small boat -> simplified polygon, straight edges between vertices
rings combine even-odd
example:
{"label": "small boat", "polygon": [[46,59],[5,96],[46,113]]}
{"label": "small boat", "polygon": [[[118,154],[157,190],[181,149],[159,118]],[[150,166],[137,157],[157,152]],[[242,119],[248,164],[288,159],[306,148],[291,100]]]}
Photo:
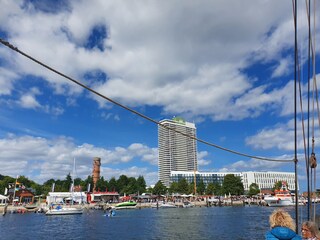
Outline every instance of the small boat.
{"label": "small boat", "polygon": [[115,209],[119,210],[120,209],[135,209],[137,204],[137,202],[133,201],[125,201],[127,202],[122,202],[117,204],[115,207]]}
{"label": "small boat", "polygon": [[294,206],[295,204],[294,198],[289,191],[285,182],[282,182],[282,186],[281,186],[280,190],[275,190],[275,195],[273,196],[266,196],[264,199],[265,203],[266,201],[267,206],[274,207],[275,207]]}
{"label": "small boat", "polygon": [[183,208],[187,208],[194,207],[194,204],[190,203],[192,202],[187,201],[183,202],[183,206],[182,204]]}
{"label": "small boat", "polygon": [[45,214],[48,215],[67,215],[82,214],[83,212],[82,208],[71,207],[63,206],[58,205],[57,207],[49,209]]}
{"label": "small boat", "polygon": [[117,214],[116,213],[114,209],[110,209],[109,213],[105,216],[111,217],[113,217]]}
{"label": "small boat", "polygon": [[176,204],[175,206],[174,203],[172,203],[166,202],[168,203],[164,203],[160,205],[160,208],[177,208]]}

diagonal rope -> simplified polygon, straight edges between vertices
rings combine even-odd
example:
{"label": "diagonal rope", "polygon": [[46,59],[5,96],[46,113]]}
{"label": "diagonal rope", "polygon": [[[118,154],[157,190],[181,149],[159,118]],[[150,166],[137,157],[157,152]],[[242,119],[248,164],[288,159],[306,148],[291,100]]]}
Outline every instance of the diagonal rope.
{"label": "diagonal rope", "polygon": [[105,96],[91,88],[80,82],[68,76],[49,66],[36,59],[20,50],[8,42],[0,38],[0,42],[4,45],[24,56],[29,59],[44,67],[53,72],[86,89],[91,92],[108,101],[122,108],[143,118],[158,125],[159,126],[173,131],[189,138],[193,139],[206,145],[211,146],[224,151],[245,157],[266,161],[281,162],[292,162],[296,161],[295,159],[291,160],[281,159],[273,159],[264,157],[260,157],[247,154],[243,153],[223,147],[206,141],[198,138],[194,136],[186,134],[173,128],[166,126],[155,120],[139,112],[120,103],[106,96]]}

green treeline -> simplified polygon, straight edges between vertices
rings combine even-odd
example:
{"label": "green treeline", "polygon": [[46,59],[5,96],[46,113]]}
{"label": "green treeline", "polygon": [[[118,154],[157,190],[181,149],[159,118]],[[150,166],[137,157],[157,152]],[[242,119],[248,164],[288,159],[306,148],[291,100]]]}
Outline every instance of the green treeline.
{"label": "green treeline", "polygon": [[[139,176],[138,178],[130,177],[124,176],[126,175],[122,175],[116,180],[113,176],[109,181],[104,179],[102,176],[97,182],[95,191],[116,191],[121,195],[126,194],[141,193],[146,192],[146,183],[143,176]],[[50,179],[45,182],[41,185],[31,180],[24,176],[18,176],[17,182],[27,188],[31,188],[36,192],[33,192],[37,195],[47,195],[52,189],[53,184],[54,186],[54,192],[68,192],[72,184],[72,178],[69,172],[64,180],[60,180]],[[90,187],[89,191],[93,191],[93,181],[92,176],[88,176],[84,181],[80,178],[75,178],[74,183],[75,187],[81,186],[82,191],[87,191],[89,185]],[[0,194],[3,194],[5,190],[9,185],[14,186],[16,179],[11,177],[7,176],[0,175]]]}
{"label": "green treeline", "polygon": [[[147,192],[156,195],[163,195],[175,193],[186,194],[194,194],[194,183],[188,183],[186,179],[182,178],[177,182],[172,183],[169,188],[163,185],[161,181],[158,181],[153,188],[147,188],[145,180],[142,175],[137,178],[121,175],[117,180],[114,176],[110,180],[106,180],[102,176],[97,182],[95,191],[107,191],[111,192],[113,191],[117,192],[121,195],[128,194],[141,194]],[[197,183],[196,190],[198,195],[244,195],[244,187],[240,177],[234,176],[232,173],[225,176],[222,184],[216,183],[210,183],[206,186],[202,180]],[[33,188],[35,195],[45,195],[52,190],[52,186],[54,185],[54,192],[68,192],[72,183],[72,178],[69,172],[64,180],[49,179],[41,185],[23,176],[18,177],[17,182],[23,185],[27,188]],[[81,186],[82,191],[87,191],[89,185],[90,187],[89,191],[93,191],[93,181],[92,176],[88,176],[85,180],[78,178],[74,179],[75,187]],[[3,194],[6,188],[11,184],[11,187],[15,183],[16,179],[8,176],[4,176],[0,175],[0,194]],[[252,184],[248,193],[248,195],[256,195],[260,190],[256,184]]]}

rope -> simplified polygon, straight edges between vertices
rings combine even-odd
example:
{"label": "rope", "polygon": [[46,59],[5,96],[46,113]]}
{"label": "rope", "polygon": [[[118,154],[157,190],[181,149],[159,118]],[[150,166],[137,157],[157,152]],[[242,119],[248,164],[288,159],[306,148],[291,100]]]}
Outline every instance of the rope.
{"label": "rope", "polygon": [[295,167],[295,200],[296,204],[295,205],[296,225],[296,233],[298,233],[298,192],[297,187],[298,189],[297,182],[297,132],[297,91],[296,87],[297,83],[297,70],[298,62],[297,41],[297,0],[292,0],[293,11],[294,27],[294,59],[295,65],[294,63],[295,68],[294,75],[294,130],[295,128],[294,135],[294,151]]}
{"label": "rope", "polygon": [[242,156],[259,160],[269,161],[284,162],[292,162],[295,160],[273,159],[264,157],[260,157],[247,154],[239,152],[226,148],[220,146],[206,141],[193,136],[189,135],[170,127],[166,126],[155,120],[118,102],[110,98],[105,96],[89,87],[74,79],[62,73],[47,65],[25,53],[24,52],[19,50],[19,49],[8,42],[0,38],[0,42],[4,45],[35,62],[42,66],[59,75],[86,89],[91,92],[124,109],[141,117],[145,119],[169,130],[171,130],[182,135],[190,138],[209,146],[211,146],[228,152]]}

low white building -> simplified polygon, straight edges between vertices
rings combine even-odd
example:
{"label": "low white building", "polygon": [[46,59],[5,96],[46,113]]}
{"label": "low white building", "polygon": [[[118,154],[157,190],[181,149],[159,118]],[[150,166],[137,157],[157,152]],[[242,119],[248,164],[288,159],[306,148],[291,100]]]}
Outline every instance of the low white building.
{"label": "low white building", "polygon": [[[170,182],[178,182],[181,178],[185,178],[189,183],[196,181],[197,182],[203,181],[206,187],[208,183],[217,183],[222,184],[225,176],[228,174],[232,174],[240,177],[244,186],[244,190],[248,191],[251,184],[256,183],[259,187],[259,189],[264,190],[271,190],[276,182],[281,181],[286,181],[288,184],[288,189],[292,191],[295,190],[295,174],[292,172],[269,172],[271,171],[263,172],[252,172],[254,171],[246,172],[201,172],[195,171],[197,172],[191,171],[171,171],[170,178]],[[298,189],[299,191],[299,184]]]}
{"label": "low white building", "polygon": [[[286,181],[288,185],[288,189],[292,191],[295,190],[295,176],[294,172],[274,172],[270,171],[266,172],[253,172],[249,171],[251,172],[242,172],[242,181],[244,185],[244,190],[249,190],[249,188],[252,183],[255,183],[260,187],[258,188],[262,190],[267,189],[271,189],[273,188],[275,183],[279,181]],[[299,189],[299,183],[298,185],[298,191]]]}
{"label": "low white building", "polygon": [[57,204],[69,202],[73,201],[74,202],[79,204],[83,204],[87,203],[87,196],[85,192],[49,192],[47,198],[46,196],[46,201],[48,205],[53,204]]}

